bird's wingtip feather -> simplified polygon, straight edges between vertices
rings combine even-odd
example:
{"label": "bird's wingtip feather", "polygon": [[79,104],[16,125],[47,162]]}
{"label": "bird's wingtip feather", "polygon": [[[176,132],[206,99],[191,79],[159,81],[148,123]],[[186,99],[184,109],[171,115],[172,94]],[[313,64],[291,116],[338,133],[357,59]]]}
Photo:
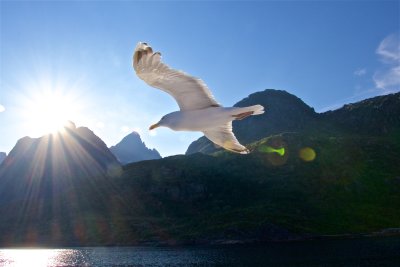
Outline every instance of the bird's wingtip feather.
{"label": "bird's wingtip feather", "polygon": [[243,154],[248,154],[251,152],[247,149],[244,150],[239,153],[245,155]]}
{"label": "bird's wingtip feather", "polygon": [[145,42],[138,42],[135,48],[135,51],[144,50],[148,47],[151,47]]}

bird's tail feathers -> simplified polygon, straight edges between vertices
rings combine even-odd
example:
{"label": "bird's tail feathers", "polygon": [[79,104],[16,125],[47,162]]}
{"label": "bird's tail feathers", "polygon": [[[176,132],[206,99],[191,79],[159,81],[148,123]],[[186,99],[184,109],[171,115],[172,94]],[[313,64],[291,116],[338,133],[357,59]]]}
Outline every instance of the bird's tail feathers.
{"label": "bird's tail feathers", "polygon": [[253,106],[237,108],[234,109],[234,114],[231,116],[234,117],[234,120],[241,120],[253,115],[259,115],[264,113],[264,107],[260,105],[255,105]]}
{"label": "bird's tail feathers", "polygon": [[254,105],[252,106],[240,108],[241,110],[241,112],[252,112],[251,116],[252,115],[259,115],[264,113],[264,107],[261,105]]}

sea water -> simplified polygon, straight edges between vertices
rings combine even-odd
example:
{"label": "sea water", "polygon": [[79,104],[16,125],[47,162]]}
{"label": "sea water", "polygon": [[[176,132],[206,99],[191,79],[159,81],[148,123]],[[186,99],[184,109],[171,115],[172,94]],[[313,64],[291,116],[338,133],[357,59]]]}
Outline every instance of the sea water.
{"label": "sea water", "polygon": [[400,237],[392,237],[390,238],[378,238],[335,240],[322,240],[289,242],[271,243],[255,246],[242,245],[228,246],[154,247],[87,247],[65,248],[0,248],[0,266],[29,266],[33,267],[46,266],[274,266],[282,266],[286,267],[293,266],[327,266],[361,267],[368,266],[400,266]]}

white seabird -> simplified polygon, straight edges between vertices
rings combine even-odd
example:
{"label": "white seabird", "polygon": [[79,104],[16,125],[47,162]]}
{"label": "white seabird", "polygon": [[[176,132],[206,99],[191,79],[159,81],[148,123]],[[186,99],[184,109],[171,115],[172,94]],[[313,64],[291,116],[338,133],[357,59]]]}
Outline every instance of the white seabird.
{"label": "white seabird", "polygon": [[153,52],[152,48],[146,43],[139,42],[136,47],[133,58],[133,67],[136,72],[137,76],[151,86],[162,90],[174,97],[180,107],[180,111],[176,111],[163,116],[160,121],[149,128],[151,130],[157,127],[164,126],[176,131],[202,131],[206,137],[214,143],[230,151],[243,154],[248,154],[249,150],[244,146],[239,143],[232,131],[232,120],[240,120],[252,115],[264,114],[264,107],[260,105],[256,105],[247,107],[223,107],[217,102],[204,82],[199,79],[177,70],[171,69],[161,61],[161,54],[158,52]]}

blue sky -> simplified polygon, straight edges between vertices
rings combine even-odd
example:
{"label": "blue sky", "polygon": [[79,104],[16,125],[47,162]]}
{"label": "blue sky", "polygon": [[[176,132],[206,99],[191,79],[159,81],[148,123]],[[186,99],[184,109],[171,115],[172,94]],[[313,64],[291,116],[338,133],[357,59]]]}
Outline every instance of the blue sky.
{"label": "blue sky", "polygon": [[[159,1],[0,1],[0,151],[9,152],[19,138],[25,136],[38,137],[45,133],[47,122],[61,117],[71,119],[79,126],[88,126],[111,147],[133,130],[138,131],[148,147],[155,148],[164,156],[184,153],[191,142],[203,134],[197,133],[175,132],[161,127],[155,132],[148,132],[148,126],[156,122],[165,114],[178,109],[176,103],[169,95],[148,86],[136,77],[131,66],[132,53],[137,42],[146,41],[163,54],[164,61],[169,65],[203,79],[221,104],[230,106],[252,93],[269,88],[282,89],[294,94],[318,111],[333,109],[368,97],[400,91],[399,43],[400,19],[400,1],[371,1],[198,1],[185,2]],[[56,104],[43,110],[47,99],[53,99]]]}

